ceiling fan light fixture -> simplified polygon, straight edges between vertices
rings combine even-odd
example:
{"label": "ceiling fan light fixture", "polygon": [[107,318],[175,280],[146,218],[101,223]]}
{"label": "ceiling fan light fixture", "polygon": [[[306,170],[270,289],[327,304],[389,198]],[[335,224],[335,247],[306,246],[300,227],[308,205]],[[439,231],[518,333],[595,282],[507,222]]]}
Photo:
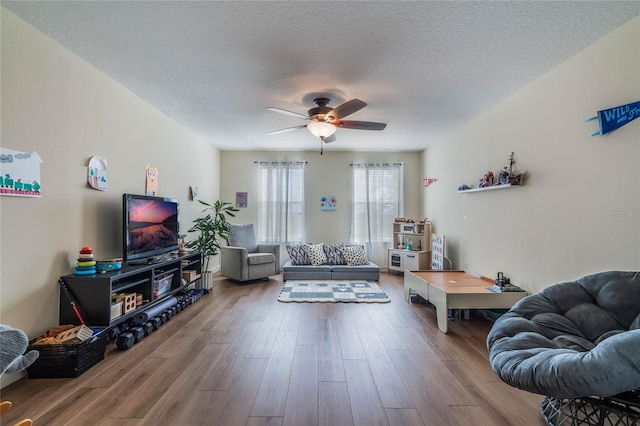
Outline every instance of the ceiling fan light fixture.
{"label": "ceiling fan light fixture", "polygon": [[323,139],[332,135],[336,132],[337,128],[332,124],[325,122],[316,121],[312,121],[306,125],[307,129],[315,136],[321,139]]}

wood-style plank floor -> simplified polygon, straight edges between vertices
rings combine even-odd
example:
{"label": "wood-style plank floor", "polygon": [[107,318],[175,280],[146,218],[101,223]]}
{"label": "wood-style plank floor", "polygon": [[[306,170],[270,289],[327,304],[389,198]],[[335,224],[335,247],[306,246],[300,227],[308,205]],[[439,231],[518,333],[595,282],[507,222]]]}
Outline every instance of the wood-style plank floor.
{"label": "wood-style plank floor", "polygon": [[282,283],[281,276],[272,277],[269,282],[239,285],[217,276],[212,291],[127,351],[120,351],[110,343],[104,360],[77,379],[23,379],[2,389],[2,399],[13,401],[13,407],[2,419],[2,424],[10,425],[25,417],[33,419],[35,425],[199,425],[294,426],[451,425],[544,425],[539,409],[542,397],[512,388],[499,380],[490,369],[485,340],[492,323],[480,318],[451,322],[446,335],[437,329],[434,307],[428,305],[410,304],[403,300],[402,276],[382,273],[380,283],[393,302],[384,304],[281,303],[276,300]]}

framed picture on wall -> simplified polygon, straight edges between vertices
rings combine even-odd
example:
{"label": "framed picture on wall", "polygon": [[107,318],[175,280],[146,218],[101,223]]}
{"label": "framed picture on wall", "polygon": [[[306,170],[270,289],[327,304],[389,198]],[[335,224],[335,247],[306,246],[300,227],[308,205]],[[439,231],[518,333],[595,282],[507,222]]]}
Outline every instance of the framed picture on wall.
{"label": "framed picture on wall", "polygon": [[247,207],[248,203],[248,192],[236,192],[236,207],[243,208]]}
{"label": "framed picture on wall", "polygon": [[337,200],[335,195],[325,195],[321,197],[321,210],[324,211],[334,211],[336,208],[336,204]]}

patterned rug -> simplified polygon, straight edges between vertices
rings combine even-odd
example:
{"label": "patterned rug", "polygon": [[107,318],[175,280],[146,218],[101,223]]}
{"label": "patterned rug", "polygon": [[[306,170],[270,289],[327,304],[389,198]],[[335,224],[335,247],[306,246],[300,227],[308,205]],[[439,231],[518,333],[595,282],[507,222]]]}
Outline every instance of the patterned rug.
{"label": "patterned rug", "polygon": [[386,293],[373,281],[344,280],[340,281],[302,280],[291,280],[285,282],[280,294],[278,300],[282,302],[344,302],[367,303],[382,303],[391,302]]}

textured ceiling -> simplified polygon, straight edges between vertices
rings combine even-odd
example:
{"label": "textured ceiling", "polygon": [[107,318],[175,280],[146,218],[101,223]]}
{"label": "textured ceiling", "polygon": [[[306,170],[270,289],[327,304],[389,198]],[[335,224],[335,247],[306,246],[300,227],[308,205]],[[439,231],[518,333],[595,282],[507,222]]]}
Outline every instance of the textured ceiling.
{"label": "textured ceiling", "polygon": [[90,1],[60,2],[2,1],[2,5],[130,89],[132,92],[223,150],[317,150],[320,142],[304,129],[276,135],[266,135],[268,131],[306,123],[302,120],[265,110],[268,105],[306,114],[315,94],[329,94],[333,107],[346,100],[359,97],[370,105],[348,118],[389,123],[384,132],[338,129],[336,142],[326,148],[333,150],[420,150],[428,146],[627,21],[640,14],[640,1],[500,2],[413,2],[391,1],[366,2],[168,1]]}

